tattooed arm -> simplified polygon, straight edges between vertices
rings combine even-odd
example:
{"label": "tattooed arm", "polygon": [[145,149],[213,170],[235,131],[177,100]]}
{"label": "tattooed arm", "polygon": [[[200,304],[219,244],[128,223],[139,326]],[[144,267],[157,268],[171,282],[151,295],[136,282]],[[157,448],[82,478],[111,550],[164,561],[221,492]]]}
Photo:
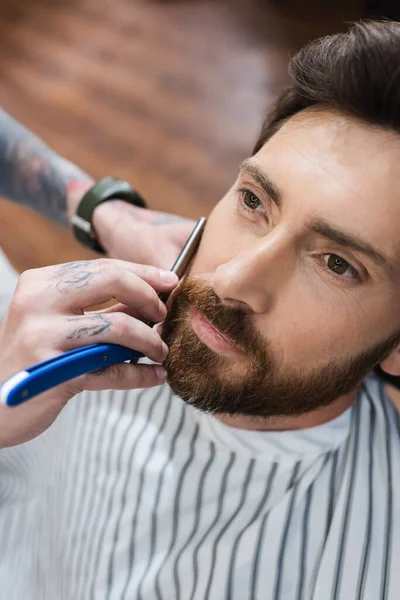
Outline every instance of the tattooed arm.
{"label": "tattooed arm", "polygon": [[16,121],[0,108],[0,194],[11,200],[29,207],[63,224],[68,224],[68,215],[75,207],[68,204],[76,204],[76,200],[78,194],[82,195],[92,183],[91,178],[72,163],[56,154],[46,144]]}
{"label": "tattooed arm", "polygon": [[[16,121],[4,111],[0,109],[0,194],[16,202],[32,208],[60,223],[68,225],[83,195],[93,182],[91,178],[72,163],[56,154],[46,144]],[[106,250],[109,257],[123,259],[138,263],[150,264],[169,269],[190,233],[194,222],[183,218],[156,211],[137,208],[119,200],[114,200],[100,205],[94,212],[93,223],[99,241]]]}

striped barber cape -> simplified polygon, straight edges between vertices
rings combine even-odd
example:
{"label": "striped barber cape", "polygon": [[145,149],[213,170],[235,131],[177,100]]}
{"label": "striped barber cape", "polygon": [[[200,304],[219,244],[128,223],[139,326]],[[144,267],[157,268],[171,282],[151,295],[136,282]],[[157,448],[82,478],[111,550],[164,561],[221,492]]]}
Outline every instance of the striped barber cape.
{"label": "striped barber cape", "polygon": [[260,432],[233,429],[183,403],[167,386],[126,392],[83,393],[70,402],[54,425],[44,435],[24,445],[0,451],[0,600],[398,600],[400,596],[400,423],[398,414],[385,395],[382,382],[374,375],[365,380],[356,403],[339,417],[323,425],[298,431]]}

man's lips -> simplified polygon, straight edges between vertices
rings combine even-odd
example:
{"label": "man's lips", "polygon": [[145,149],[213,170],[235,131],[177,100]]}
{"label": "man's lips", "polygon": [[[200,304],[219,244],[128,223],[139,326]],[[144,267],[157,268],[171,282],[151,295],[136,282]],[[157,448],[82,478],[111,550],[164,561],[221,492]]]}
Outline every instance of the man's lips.
{"label": "man's lips", "polygon": [[234,355],[243,354],[239,348],[230,340],[210,323],[202,313],[195,309],[191,309],[190,314],[191,325],[195,333],[201,341],[216,353]]}

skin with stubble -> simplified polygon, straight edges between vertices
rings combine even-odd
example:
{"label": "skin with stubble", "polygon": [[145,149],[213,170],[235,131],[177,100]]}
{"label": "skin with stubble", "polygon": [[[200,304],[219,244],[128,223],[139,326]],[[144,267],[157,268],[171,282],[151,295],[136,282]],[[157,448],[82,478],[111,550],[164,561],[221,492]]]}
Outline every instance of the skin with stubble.
{"label": "skin with stubble", "polygon": [[307,110],[288,120],[257,154],[243,163],[237,181],[215,208],[209,218],[198,253],[187,277],[172,296],[168,315],[163,327],[163,337],[170,349],[166,364],[172,389],[187,402],[239,427],[266,429],[285,429],[312,426],[337,416],[354,401],[360,381],[378,364],[392,374],[400,374],[399,352],[400,312],[399,308],[400,254],[398,227],[400,220],[400,180],[398,176],[400,153],[400,135],[367,125],[334,112]]}

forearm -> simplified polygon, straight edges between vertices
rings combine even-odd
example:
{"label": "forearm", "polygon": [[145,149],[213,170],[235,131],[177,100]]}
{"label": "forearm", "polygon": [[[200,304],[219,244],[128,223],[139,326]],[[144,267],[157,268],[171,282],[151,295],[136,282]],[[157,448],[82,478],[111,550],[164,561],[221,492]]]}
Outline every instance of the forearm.
{"label": "forearm", "polygon": [[72,163],[58,155],[36,136],[26,129],[0,108],[0,194],[15,202],[25,205],[60,223],[67,224],[69,220],[68,216],[74,212],[81,196],[91,184],[91,178]]}

